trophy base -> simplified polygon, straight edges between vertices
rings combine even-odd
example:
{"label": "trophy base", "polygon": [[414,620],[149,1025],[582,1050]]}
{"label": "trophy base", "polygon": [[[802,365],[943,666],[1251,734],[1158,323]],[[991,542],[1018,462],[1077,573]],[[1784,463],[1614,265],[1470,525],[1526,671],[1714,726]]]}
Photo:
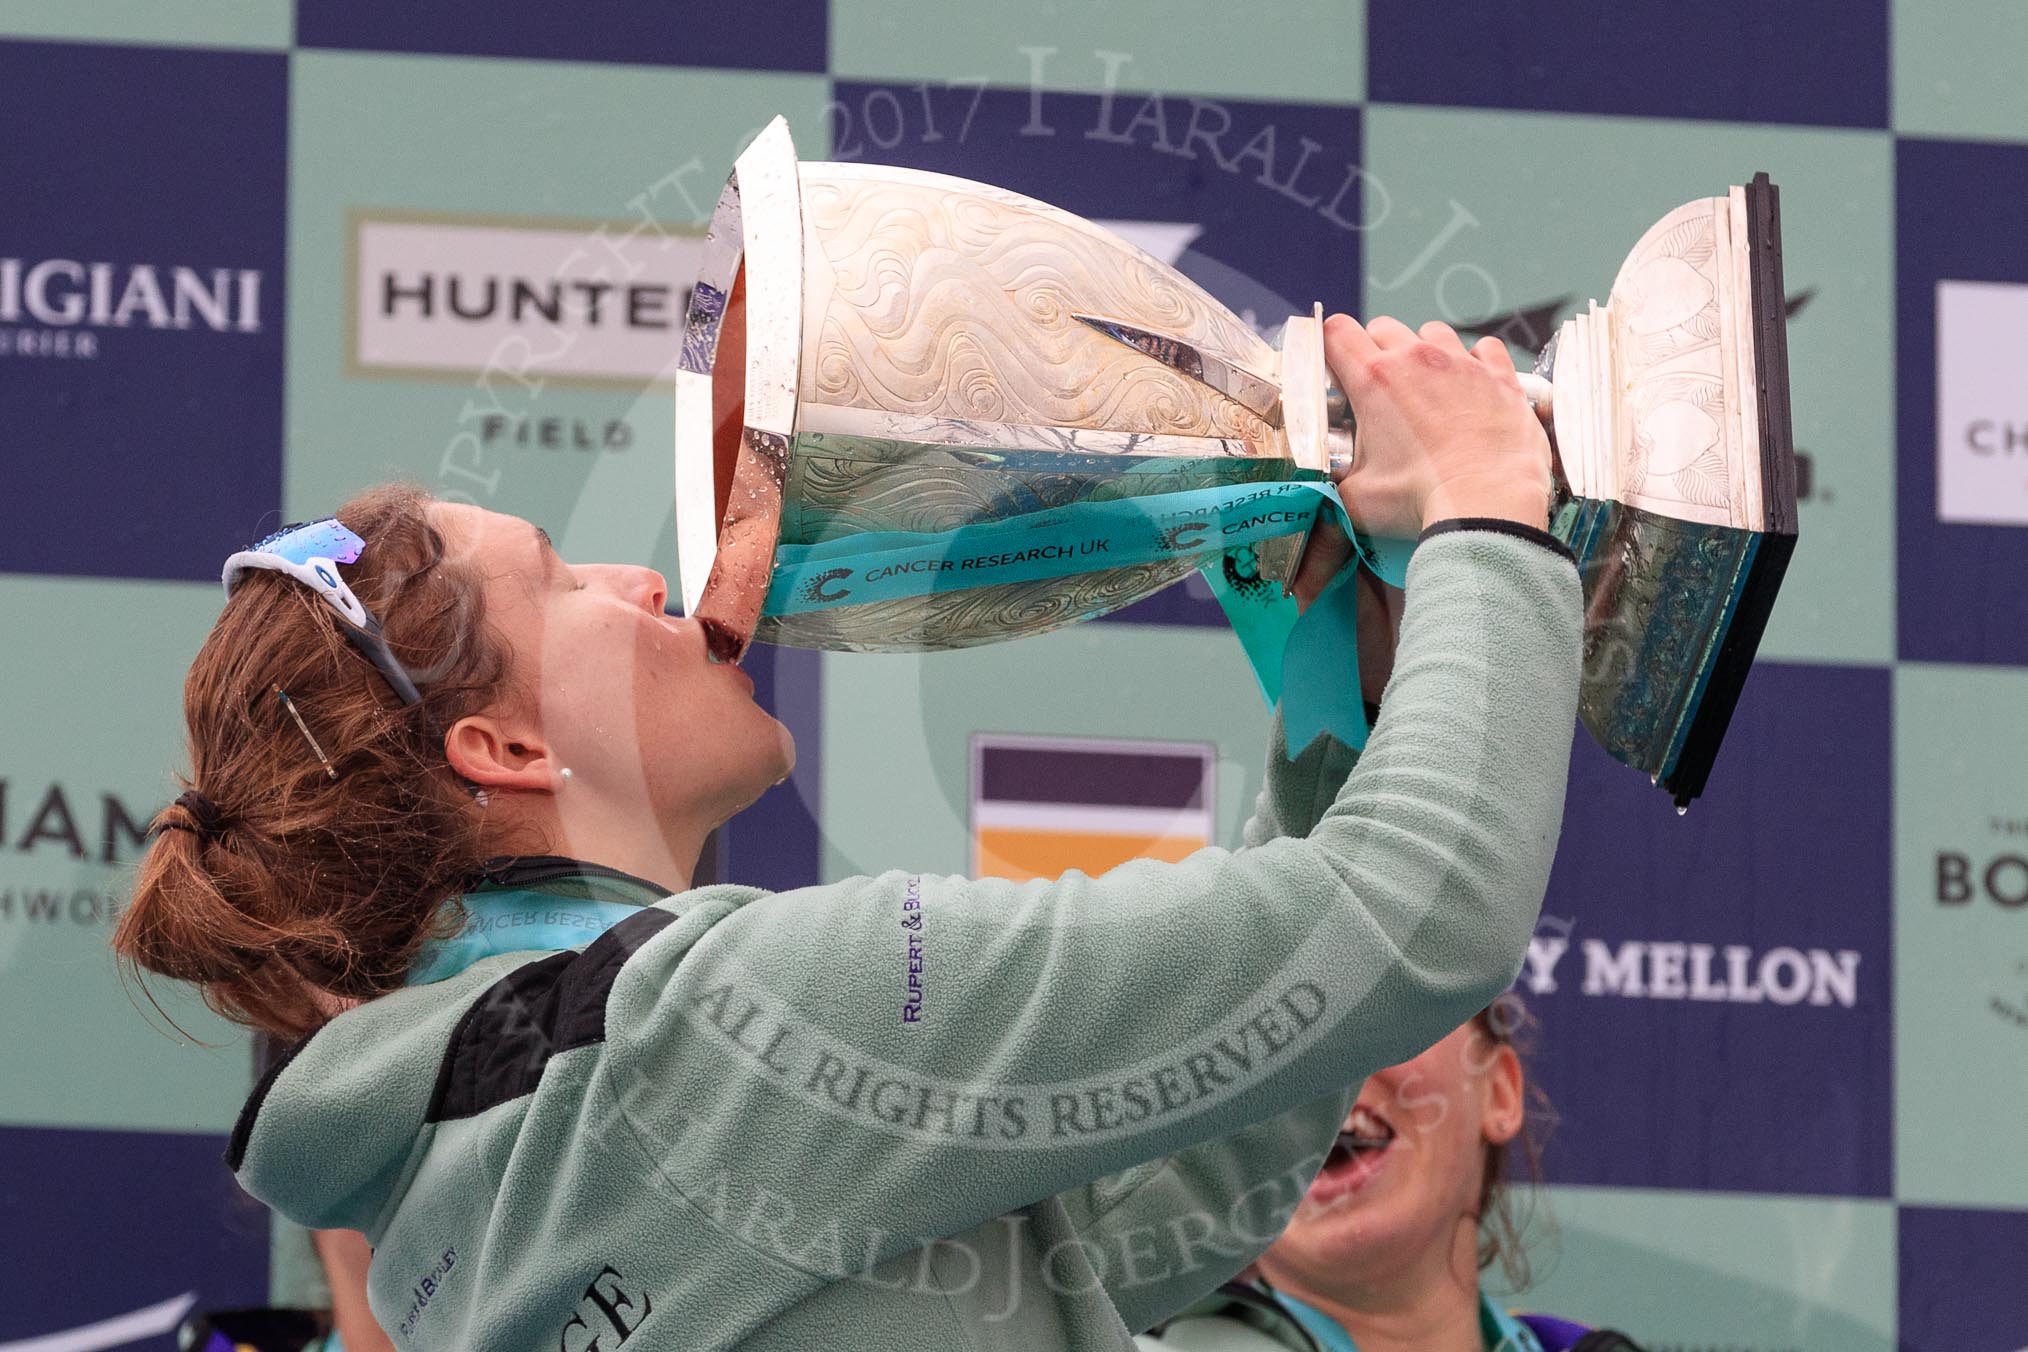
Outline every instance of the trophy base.
{"label": "trophy base", "polygon": [[1796,472],[1791,426],[1778,191],[1763,172],[1725,197],[1687,204],[1660,221],[1630,254],[1608,304],[1565,323],[1555,343],[1555,442],[1564,497],[1552,527],[1580,560],[1586,601],[1585,658],[1579,713],[1587,729],[1615,758],[1644,771],[1682,807],[1702,791],[1764,629],[1797,537]]}
{"label": "trophy base", "polygon": [[1796,536],[1685,521],[1610,501],[1570,499],[1559,509],[1553,530],[1577,555],[1586,602],[1579,717],[1589,732],[1616,759],[1646,773],[1682,808],[1701,793],[1747,676],[1795,544]]}

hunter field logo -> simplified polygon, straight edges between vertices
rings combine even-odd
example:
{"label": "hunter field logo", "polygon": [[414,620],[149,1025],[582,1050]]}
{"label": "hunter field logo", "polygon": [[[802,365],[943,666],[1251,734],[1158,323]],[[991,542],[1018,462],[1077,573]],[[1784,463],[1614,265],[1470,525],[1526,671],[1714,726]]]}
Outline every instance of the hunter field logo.
{"label": "hunter field logo", "polygon": [[2028,331],[2028,284],[1943,280],[1936,287],[1937,361],[1936,455],[1938,520],[1949,524],[2028,525],[2028,391],[2021,380],[2020,335]]}
{"label": "hunter field logo", "polygon": [[701,260],[703,235],[643,221],[578,224],[361,211],[350,218],[348,370],[353,375],[463,378],[503,370],[519,381],[633,388],[664,377],[676,354],[689,288]]}

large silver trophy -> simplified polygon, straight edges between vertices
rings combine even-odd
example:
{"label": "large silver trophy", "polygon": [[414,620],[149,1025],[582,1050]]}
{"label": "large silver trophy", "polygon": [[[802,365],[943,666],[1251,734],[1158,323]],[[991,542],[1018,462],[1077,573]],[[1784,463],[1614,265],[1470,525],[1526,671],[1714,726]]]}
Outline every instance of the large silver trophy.
{"label": "large silver trophy", "polygon": [[[1303,549],[1299,532],[1226,549],[1214,531],[1138,555],[1115,549],[1079,559],[1061,529],[1077,512],[1202,501],[1206,491],[1330,482],[1351,469],[1352,415],[1323,361],[1321,310],[1289,318],[1271,343],[1182,275],[1089,221],[1012,192],[948,176],[866,164],[800,163],[779,118],[741,154],[717,207],[690,306],[676,390],[676,499],[682,592],[724,659],[758,641],[839,650],[922,652],[1033,635],[1119,609],[1209,563],[1248,594],[1281,599]],[[1551,429],[1560,471],[1552,528],[1579,555],[1587,608],[1581,719],[1603,746],[1686,803],[1702,789],[1779,586],[1796,532],[1777,192],[1765,177],[1673,210],[1645,234],[1621,268],[1606,303],[1568,320],[1523,386]],[[967,572],[989,534],[996,566]],[[854,551],[927,543],[945,548],[873,555]]]}

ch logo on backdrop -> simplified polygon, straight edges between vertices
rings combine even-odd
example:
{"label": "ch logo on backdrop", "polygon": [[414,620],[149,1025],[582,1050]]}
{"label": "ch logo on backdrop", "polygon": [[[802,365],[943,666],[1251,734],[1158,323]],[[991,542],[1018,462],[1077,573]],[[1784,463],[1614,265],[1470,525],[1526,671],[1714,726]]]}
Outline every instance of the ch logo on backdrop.
{"label": "ch logo on backdrop", "polygon": [[1937,520],[1948,524],[2028,525],[2028,382],[2024,382],[2020,356],[2020,335],[2028,330],[2028,284],[1946,280],[1936,286],[1937,384],[1936,435],[1937,461]]}

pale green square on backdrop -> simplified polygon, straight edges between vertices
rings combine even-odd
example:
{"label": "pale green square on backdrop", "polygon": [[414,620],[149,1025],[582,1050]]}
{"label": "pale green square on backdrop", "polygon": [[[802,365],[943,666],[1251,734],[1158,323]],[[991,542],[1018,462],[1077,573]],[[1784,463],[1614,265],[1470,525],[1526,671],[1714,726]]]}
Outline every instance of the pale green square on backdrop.
{"label": "pale green square on backdrop", "polygon": [[[14,708],[34,714],[0,721],[0,766],[4,766],[5,848],[0,851],[0,1025],[15,1031],[0,1043],[0,1125],[220,1132],[230,1128],[251,1082],[247,1034],[206,1011],[189,986],[150,976],[148,988],[175,1023],[212,1047],[199,1047],[171,1029],[137,989],[122,987],[109,943],[118,909],[126,904],[141,846],[129,837],[179,792],[174,773],[187,769],[181,702],[183,676],[224,601],[216,584],[0,576],[0,614],[7,616],[7,641],[0,645],[0,682]],[[65,838],[73,827],[83,858]]]}
{"label": "pale green square on backdrop", "polygon": [[1365,7],[1362,0],[1298,0],[1262,5],[1237,5],[1220,0],[1047,0],[1043,3],[968,6],[959,11],[935,0],[832,0],[830,71],[840,80],[904,82],[926,79],[935,90],[952,80],[1066,91],[1118,89],[1276,101],[1358,103],[1365,95]]}
{"label": "pale green square on backdrop", "polygon": [[1778,1348],[1788,1352],[1894,1352],[1896,1343],[1897,1237],[1892,1203],[1759,1195],[1557,1186],[1546,1191],[1557,1238],[1529,1245],[1537,1279],[1526,1292],[1501,1303],[1625,1332],[1644,1348]]}
{"label": "pale green square on backdrop", "polygon": [[294,0],[0,0],[0,36],[225,48],[288,49],[294,37]]}
{"label": "pale green square on backdrop", "polygon": [[1795,444],[1813,462],[1813,492],[1800,506],[1800,538],[1760,651],[1766,657],[1811,661],[1886,662],[1894,659],[1894,382],[1893,147],[1889,134],[1755,125],[1376,106],[1366,114],[1365,313],[1466,323],[1564,299],[1555,322],[1607,295],[1622,261],[1651,224],[1682,202],[1722,193],[1764,169],[1781,191],[1786,290],[1792,302],[1807,296],[1788,324]]}
{"label": "pale green square on backdrop", "polygon": [[2028,760],[2028,671],[1991,667],[1904,664],[1895,670],[1895,812],[1896,1196],[1906,1204],[2028,1207],[2028,1155],[2022,1151],[2021,1124],[2028,1119]]}
{"label": "pale green square on backdrop", "polygon": [[1896,131],[1909,135],[2028,140],[2028,83],[2022,79],[2021,58],[2028,49],[2028,7],[2014,0],[1894,0],[1891,19],[1892,81],[1891,122]]}
{"label": "pale green square on backdrop", "polygon": [[973,732],[1212,743],[1217,746],[1214,840],[1233,847],[1258,792],[1269,732],[1269,714],[1236,640],[1226,629],[1084,623],[1038,637],[948,652],[921,654],[825,653],[822,665],[823,750],[821,870],[826,881],[896,868],[956,874],[969,873],[969,746]]}
{"label": "pale green square on backdrop", "polygon": [[[823,77],[635,66],[298,51],[293,58],[285,502],[293,518],[324,514],[357,489],[396,475],[544,524],[568,559],[656,564],[674,581],[672,398],[667,382],[591,388],[550,379],[534,390],[506,375],[482,384],[480,374],[379,376],[348,373],[350,213],[413,214],[458,222],[583,229],[638,227],[644,213],[672,231],[702,229],[739,149],[775,114],[789,115],[804,157],[823,157]],[[564,429],[564,449],[501,444],[474,451],[477,419],[499,409],[523,427],[548,418]],[[624,451],[570,449],[571,429],[583,429],[594,443],[616,421],[632,438]],[[680,328],[670,334],[669,358],[675,357]]]}

